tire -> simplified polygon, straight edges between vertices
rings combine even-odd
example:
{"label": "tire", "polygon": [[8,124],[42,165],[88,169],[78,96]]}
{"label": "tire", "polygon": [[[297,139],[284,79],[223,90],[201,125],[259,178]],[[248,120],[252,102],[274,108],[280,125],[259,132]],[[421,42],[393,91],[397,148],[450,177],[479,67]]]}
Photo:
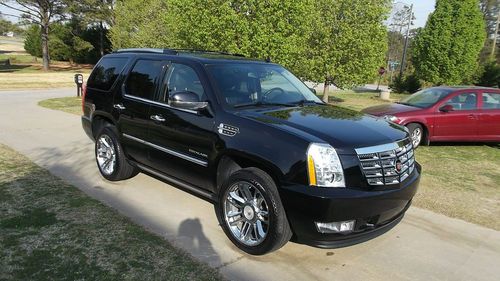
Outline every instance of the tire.
{"label": "tire", "polygon": [[416,148],[423,144],[427,143],[425,132],[423,128],[420,124],[415,123],[411,123],[406,126],[408,129],[410,133],[410,137],[412,141],[414,148]]}
{"label": "tire", "polygon": [[[228,237],[238,248],[247,253],[253,255],[262,255],[277,250],[283,246],[290,240],[292,233],[274,181],[268,174],[261,170],[256,168],[245,168],[232,173],[224,182],[219,192],[217,202],[215,206],[217,216],[219,223]],[[243,190],[246,188],[250,193],[252,200],[246,200]],[[241,214],[233,217],[228,216],[227,214],[235,214],[237,209],[241,210]],[[244,203],[236,201],[232,196],[239,197]],[[241,236],[241,232],[248,234]],[[231,221],[235,225],[230,225]],[[239,205],[239,208],[234,205]]]}
{"label": "tire", "polygon": [[95,156],[97,165],[102,176],[109,181],[118,181],[131,178],[138,174],[138,170],[128,162],[121,145],[118,140],[116,129],[109,125],[108,125],[101,128],[97,135],[95,143]]}

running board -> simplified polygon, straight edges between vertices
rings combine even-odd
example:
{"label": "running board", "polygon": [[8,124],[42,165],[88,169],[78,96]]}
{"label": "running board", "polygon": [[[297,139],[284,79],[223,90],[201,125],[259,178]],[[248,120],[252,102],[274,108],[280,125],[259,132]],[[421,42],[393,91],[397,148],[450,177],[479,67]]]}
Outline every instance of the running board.
{"label": "running board", "polygon": [[202,190],[199,188],[194,186],[172,177],[166,175],[160,172],[146,166],[138,163],[134,161],[130,161],[141,170],[147,173],[166,181],[174,185],[174,187],[177,187],[203,199],[210,201],[211,203],[215,203],[217,199],[215,194],[208,191]]}

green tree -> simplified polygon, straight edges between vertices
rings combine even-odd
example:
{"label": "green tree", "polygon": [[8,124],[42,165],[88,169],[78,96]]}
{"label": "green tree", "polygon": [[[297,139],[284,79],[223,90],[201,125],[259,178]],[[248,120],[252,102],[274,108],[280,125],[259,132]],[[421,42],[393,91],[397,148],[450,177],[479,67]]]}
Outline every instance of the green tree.
{"label": "green tree", "polygon": [[312,20],[312,28],[308,41],[309,45],[306,51],[307,63],[306,78],[316,82],[326,82],[323,94],[323,100],[328,102],[329,85],[333,84],[341,88],[350,88],[374,79],[380,66],[385,65],[384,58],[387,51],[387,28],[383,23],[389,11],[389,1],[367,0],[315,0],[314,14]]}
{"label": "green tree", "polygon": [[98,49],[101,56],[110,51],[108,48],[109,46],[109,41],[106,37],[109,28],[113,26],[115,22],[114,11],[117,0],[81,0],[79,1],[71,1],[70,3],[69,10],[72,16],[72,22],[78,22],[78,26],[86,27],[90,26],[94,30],[98,31]]}
{"label": "green tree", "polygon": [[0,5],[12,10],[22,13],[22,18],[34,24],[38,24],[40,27],[41,44],[43,63],[43,70],[49,70],[50,65],[49,46],[49,30],[53,22],[59,20],[65,13],[69,0],[0,0]]}
{"label": "green tree", "polygon": [[31,55],[37,57],[41,57],[42,55],[41,40],[40,33],[40,29],[39,25],[30,25],[25,32],[24,47],[25,50]]}
{"label": "green tree", "polygon": [[478,68],[478,58],[486,38],[485,25],[482,14],[480,10],[478,0],[437,0],[435,10],[430,16],[424,29],[420,32],[415,40],[413,51],[413,61],[416,72],[419,78],[437,85],[446,84],[458,84],[470,82]]}
{"label": "green tree", "polygon": [[309,31],[308,25],[312,14],[313,0],[300,1],[286,0],[250,0],[244,1],[212,0],[208,1],[200,0],[176,0],[171,2],[172,13],[175,17],[174,21],[177,26],[177,33],[178,43],[181,47],[188,48],[211,50],[219,50],[234,53],[239,53],[251,57],[265,59],[269,58],[273,61],[284,65],[297,73],[301,73],[303,56],[307,41],[306,35]]}
{"label": "green tree", "polygon": [[170,28],[172,26],[171,22],[172,14],[167,7],[170,1],[160,0],[130,0],[126,1],[120,1],[116,3],[114,17],[114,24],[110,31],[110,40],[114,49],[134,47],[144,47],[157,48],[176,47],[173,34]]}
{"label": "green tree", "polygon": [[12,32],[17,35],[23,33],[23,30],[17,25],[8,20],[1,18],[2,14],[0,12],[0,35],[4,35],[3,34],[8,32]]}

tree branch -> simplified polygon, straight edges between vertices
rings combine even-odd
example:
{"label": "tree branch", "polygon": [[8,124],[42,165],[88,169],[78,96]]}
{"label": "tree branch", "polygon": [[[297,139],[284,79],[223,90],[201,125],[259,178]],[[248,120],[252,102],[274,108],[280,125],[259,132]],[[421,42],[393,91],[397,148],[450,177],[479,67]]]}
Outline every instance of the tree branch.
{"label": "tree branch", "polygon": [[41,17],[41,15],[40,11],[28,6],[28,5],[23,3],[19,1],[16,1],[17,4],[27,9],[28,10],[37,14]]}
{"label": "tree branch", "polygon": [[30,15],[34,17],[36,17],[40,19],[40,16],[38,16],[32,13],[28,10],[28,11],[17,8],[7,4],[3,2],[0,2],[0,5],[2,5],[13,10],[14,10]]}

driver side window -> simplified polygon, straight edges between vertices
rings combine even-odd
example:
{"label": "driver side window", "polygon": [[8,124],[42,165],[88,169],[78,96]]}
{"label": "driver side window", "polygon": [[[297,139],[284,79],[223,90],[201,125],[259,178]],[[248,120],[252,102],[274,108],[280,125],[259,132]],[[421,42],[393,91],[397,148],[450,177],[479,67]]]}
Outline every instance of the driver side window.
{"label": "driver side window", "polygon": [[455,111],[473,110],[477,109],[477,94],[475,93],[464,93],[453,97],[447,101],[444,105],[451,105]]}
{"label": "driver side window", "polygon": [[169,68],[166,75],[166,79],[164,80],[163,91],[162,95],[160,97],[160,102],[168,103],[169,98],[176,93],[181,92],[187,91],[195,93],[199,98],[200,102],[206,99],[204,89],[199,77],[192,67],[182,64],[172,63]]}

